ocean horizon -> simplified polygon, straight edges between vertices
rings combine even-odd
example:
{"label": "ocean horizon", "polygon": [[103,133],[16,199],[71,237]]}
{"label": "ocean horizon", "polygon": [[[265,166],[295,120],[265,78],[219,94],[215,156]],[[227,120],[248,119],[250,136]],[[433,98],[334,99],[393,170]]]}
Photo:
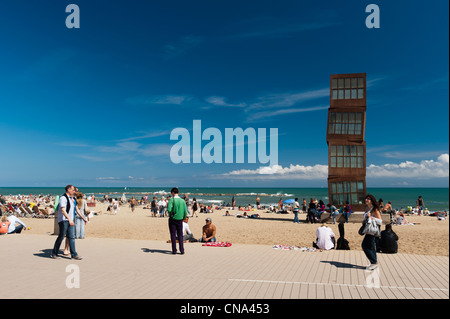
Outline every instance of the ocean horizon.
{"label": "ocean horizon", "polygon": [[[295,188],[289,187],[275,187],[271,188],[259,187],[180,187],[180,194],[187,195],[191,199],[195,197],[198,201],[206,204],[217,203],[230,204],[233,196],[236,198],[236,205],[240,206],[255,205],[257,194],[260,198],[261,205],[277,205],[280,198],[284,200],[298,197],[301,202],[304,197],[308,202],[310,198],[316,198],[323,201],[328,204],[328,187]],[[436,211],[449,210],[449,188],[437,187],[410,188],[376,187],[372,188],[368,186],[367,193],[372,194],[378,199],[382,198],[385,204],[390,200],[395,209],[405,208],[409,206],[415,207],[418,196],[422,196],[426,207],[431,211]],[[102,198],[106,194],[113,198],[121,198],[124,193],[127,199],[133,196],[138,199],[146,195],[151,197],[155,196],[159,197],[169,195],[172,187],[79,187],[80,190],[87,195],[95,195],[98,199]],[[27,195],[31,194],[36,195],[59,195],[64,193],[64,187],[0,187],[0,194],[5,196],[22,194]]]}

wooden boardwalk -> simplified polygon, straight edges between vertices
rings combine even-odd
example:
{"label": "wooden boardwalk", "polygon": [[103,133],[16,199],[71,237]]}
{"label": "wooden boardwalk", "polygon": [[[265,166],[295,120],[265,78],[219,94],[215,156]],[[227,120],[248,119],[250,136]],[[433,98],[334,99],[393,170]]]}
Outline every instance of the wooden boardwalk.
{"label": "wooden boardwalk", "polygon": [[[170,244],[157,241],[148,241],[90,238],[76,241],[77,250],[84,259],[80,261],[63,258],[56,260],[48,258],[56,236],[34,235],[20,235],[0,236],[0,258],[2,269],[9,276],[3,276],[2,285],[5,289],[0,289],[0,299],[33,298],[52,299],[56,298],[157,299],[363,299],[371,298],[382,299],[449,299],[449,257],[400,254],[378,254],[380,265],[379,271],[369,272],[364,269],[368,262],[362,251],[333,251],[311,252],[275,250],[271,246],[257,245],[234,245],[230,247],[205,247],[198,243],[186,244],[186,255],[171,255]],[[79,272],[79,288],[68,288],[78,282],[71,280]]]}

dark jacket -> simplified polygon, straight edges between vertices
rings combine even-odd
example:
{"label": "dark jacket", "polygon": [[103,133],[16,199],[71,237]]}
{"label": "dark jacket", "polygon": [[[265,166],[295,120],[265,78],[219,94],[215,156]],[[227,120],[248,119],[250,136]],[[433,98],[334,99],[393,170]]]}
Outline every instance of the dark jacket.
{"label": "dark jacket", "polygon": [[344,230],[344,225],[343,223],[339,223],[338,226],[340,237],[337,241],[336,250],[350,250],[349,244],[348,240],[344,238],[345,233]]}
{"label": "dark jacket", "polygon": [[397,253],[398,249],[398,237],[396,233],[394,231],[390,230],[383,230],[385,231],[381,231],[381,237],[379,241],[379,248],[380,252],[385,253]]}

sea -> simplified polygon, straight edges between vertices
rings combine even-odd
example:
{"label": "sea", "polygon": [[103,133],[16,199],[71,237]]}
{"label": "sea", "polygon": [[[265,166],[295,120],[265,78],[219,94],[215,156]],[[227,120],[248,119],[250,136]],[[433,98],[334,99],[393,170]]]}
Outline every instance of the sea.
{"label": "sea", "polygon": [[[226,205],[231,203],[233,197],[235,198],[237,206],[255,205],[256,201],[256,196],[259,196],[261,205],[265,206],[274,205],[278,205],[280,198],[284,201],[290,199],[299,198],[300,202],[304,197],[308,202],[311,197],[321,200],[328,204],[328,188],[252,188],[182,187],[180,189],[180,196],[187,195],[189,199],[196,198],[197,201],[205,204],[209,204],[213,203]],[[426,207],[430,211],[449,211],[449,188],[367,188],[367,193],[372,194],[378,199],[382,198],[385,204],[390,200],[394,209],[408,208],[408,206],[415,207],[417,198],[422,195]],[[147,195],[149,199],[155,196],[159,197],[170,195],[171,187],[79,187],[79,190],[88,196],[93,195],[99,200],[106,194],[111,198],[121,198],[125,194],[126,199],[130,199],[133,195],[137,200]],[[60,195],[64,193],[64,187],[0,187],[0,194],[6,195],[27,195],[31,194],[36,195]]]}

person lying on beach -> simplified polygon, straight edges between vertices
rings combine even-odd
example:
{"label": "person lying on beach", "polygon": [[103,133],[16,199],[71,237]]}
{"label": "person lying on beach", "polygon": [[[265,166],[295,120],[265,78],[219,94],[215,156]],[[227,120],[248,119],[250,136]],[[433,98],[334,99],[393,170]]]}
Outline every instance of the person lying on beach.
{"label": "person lying on beach", "polygon": [[245,212],[241,215],[239,214],[235,216],[238,218],[260,218],[260,215],[256,213],[251,215],[248,215],[247,212]]}
{"label": "person lying on beach", "polygon": [[394,220],[394,225],[410,225],[421,224],[419,223],[412,223],[407,221],[403,213],[401,212],[399,212],[395,215]]}

